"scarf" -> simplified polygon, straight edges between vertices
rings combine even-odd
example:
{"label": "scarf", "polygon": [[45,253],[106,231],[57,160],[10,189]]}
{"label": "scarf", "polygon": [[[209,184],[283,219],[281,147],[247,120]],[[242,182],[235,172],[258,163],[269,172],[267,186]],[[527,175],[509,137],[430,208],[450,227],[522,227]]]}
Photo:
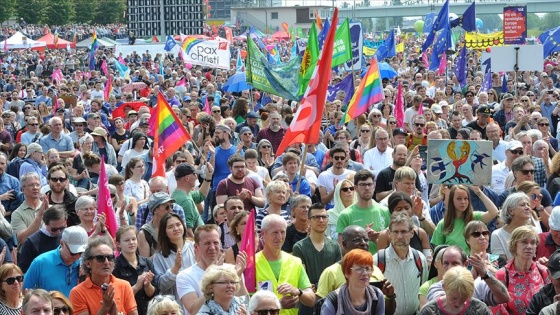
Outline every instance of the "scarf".
{"label": "scarf", "polygon": [[231,302],[230,308],[228,311],[224,311],[220,305],[212,299],[207,301],[206,304],[210,311],[210,314],[215,315],[236,315],[241,306],[240,300],[236,297],[234,297]]}
{"label": "scarf", "polygon": [[375,291],[372,286],[367,286],[365,291],[366,297],[366,303],[367,307],[365,311],[357,311],[351,303],[348,289],[347,284],[343,284],[339,291],[338,296],[338,304],[337,311],[336,315],[340,315],[344,314],[351,315],[366,315],[371,314],[376,310],[371,310],[371,308],[373,301],[378,299]]}
{"label": "scarf", "polygon": [[[335,187],[335,191],[333,197],[334,203],[334,207],[326,212],[329,214],[328,224],[336,226],[340,213],[346,208],[343,203],[340,197],[341,189],[343,182],[347,181],[352,184],[354,184],[350,181],[345,179],[346,180],[339,181]],[[356,194],[354,194],[354,198],[353,202],[354,204],[357,200]]]}

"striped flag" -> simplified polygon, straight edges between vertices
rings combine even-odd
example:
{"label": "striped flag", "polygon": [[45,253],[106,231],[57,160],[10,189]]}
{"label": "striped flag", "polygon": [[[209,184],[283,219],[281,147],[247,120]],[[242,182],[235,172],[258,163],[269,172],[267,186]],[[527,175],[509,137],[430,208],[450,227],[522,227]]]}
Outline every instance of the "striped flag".
{"label": "striped flag", "polygon": [[382,101],[384,97],[383,89],[377,58],[374,57],[366,75],[361,83],[349,104],[343,119],[341,120],[341,124],[346,123],[366,112],[368,108],[378,102]]}

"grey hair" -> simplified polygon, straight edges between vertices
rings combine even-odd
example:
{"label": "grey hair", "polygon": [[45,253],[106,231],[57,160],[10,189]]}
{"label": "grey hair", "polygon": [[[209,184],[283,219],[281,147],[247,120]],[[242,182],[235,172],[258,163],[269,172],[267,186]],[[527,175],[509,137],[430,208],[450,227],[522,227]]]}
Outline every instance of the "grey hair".
{"label": "grey hair", "polygon": [[148,184],[151,188],[151,185],[157,183],[157,182],[161,183],[166,187],[168,187],[168,182],[166,178],[166,177],[161,176],[157,176],[152,178],[151,178],[148,183]]}
{"label": "grey hair", "polygon": [[55,116],[51,118],[50,118],[48,123],[50,127],[51,126],[52,126],[55,120],[57,120],[61,122],[62,124],[62,120],[59,117]]}
{"label": "grey hair", "polygon": [[534,138],[535,137],[539,140],[543,139],[542,138],[542,132],[539,130],[535,129],[531,129],[525,132],[530,138]]}
{"label": "grey hair", "polygon": [[516,192],[509,195],[504,202],[500,213],[500,218],[504,223],[505,224],[510,224],[513,218],[512,214],[507,210],[517,207],[517,206],[521,201],[525,201],[530,202],[529,198],[525,193],[521,192]]}
{"label": "grey hair", "polygon": [[286,229],[287,225],[286,220],[282,217],[280,215],[274,214],[269,214],[263,218],[261,225],[261,231],[263,231],[267,230],[270,224],[275,223],[283,223]]}
{"label": "grey hair", "polygon": [[84,195],[85,196],[80,196],[76,201],[75,206],[75,210],[80,210],[86,207],[91,204],[95,204],[95,199],[90,196]]}
{"label": "grey hair", "polygon": [[526,136],[529,136],[530,137],[526,131],[522,131],[518,133],[515,136],[515,140],[521,141],[520,139]]}
{"label": "grey hair", "polygon": [[30,314],[29,313],[27,307],[28,309],[29,302],[32,297],[35,296],[42,299],[43,300],[50,303],[51,309],[52,311],[53,309],[53,301],[51,296],[48,291],[39,288],[33,290],[26,294],[23,300],[22,305],[22,312]]}
{"label": "grey hair", "polygon": [[106,245],[113,249],[113,245],[107,238],[101,237],[97,237],[90,240],[83,254],[82,255],[82,267],[84,271],[87,275],[91,275],[91,268],[88,267],[86,263],[89,260],[93,257],[92,253],[92,249],[102,245]]}
{"label": "grey hair", "polygon": [[293,209],[299,206],[299,204],[304,203],[302,202],[307,202],[311,204],[311,198],[306,195],[299,194],[297,195],[292,197],[290,201],[290,208]]}
{"label": "grey hair", "polygon": [[79,144],[82,145],[88,140],[94,141],[92,140],[94,140],[92,135],[88,133],[85,134],[85,135],[78,139]]}
{"label": "grey hair", "polygon": [[39,180],[40,183],[40,179],[38,174],[33,172],[30,172],[23,175],[20,180],[20,185],[23,187],[28,180],[33,178]]}
{"label": "grey hair", "polygon": [[545,145],[546,147],[550,149],[548,143],[545,141],[541,139],[538,140],[533,143],[533,148],[532,146],[533,153],[537,148],[537,147],[541,145]]}
{"label": "grey hair", "polygon": [[249,313],[252,313],[257,310],[257,309],[259,305],[263,299],[267,299],[274,300],[276,306],[279,310],[282,307],[278,298],[273,292],[266,290],[259,290],[252,296],[250,300],[248,305],[248,309]]}

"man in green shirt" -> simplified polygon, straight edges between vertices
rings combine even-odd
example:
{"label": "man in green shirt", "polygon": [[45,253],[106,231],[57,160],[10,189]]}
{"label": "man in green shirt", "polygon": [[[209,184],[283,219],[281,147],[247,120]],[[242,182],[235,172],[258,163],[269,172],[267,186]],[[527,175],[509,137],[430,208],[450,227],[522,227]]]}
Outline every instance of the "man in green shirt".
{"label": "man in green shirt", "polygon": [[368,170],[359,170],[354,177],[354,184],[357,194],[357,202],[352,205],[341,212],[337,224],[338,242],[342,247],[342,232],[347,226],[356,225],[365,229],[368,234],[370,241],[369,251],[374,255],[377,251],[377,247],[376,243],[379,232],[387,228],[390,220],[390,214],[387,208],[380,206],[377,202],[372,199],[375,185],[373,174]]}
{"label": "man in green shirt", "polygon": [[[210,188],[210,184],[212,180],[214,169],[210,163],[206,163],[206,170],[204,171],[196,169],[192,164],[185,163],[178,165],[175,169],[174,173],[177,183],[177,187],[171,197],[182,207],[184,211],[188,237],[194,237],[193,231],[199,226],[204,224],[196,207],[196,204],[202,202],[206,197]],[[197,179],[197,174],[204,174],[204,181],[198,190],[194,190]]]}

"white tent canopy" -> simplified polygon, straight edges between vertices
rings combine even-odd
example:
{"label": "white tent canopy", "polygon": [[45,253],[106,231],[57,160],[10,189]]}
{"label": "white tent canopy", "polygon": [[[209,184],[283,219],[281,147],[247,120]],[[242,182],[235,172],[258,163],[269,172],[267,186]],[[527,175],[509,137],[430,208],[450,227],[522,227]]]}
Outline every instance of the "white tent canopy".
{"label": "white tent canopy", "polygon": [[[92,43],[92,37],[90,37],[77,43],[76,46],[78,48],[90,48]],[[97,38],[98,43],[99,47],[107,48],[111,48],[115,46],[115,44],[106,40],[102,38]]]}
{"label": "white tent canopy", "polygon": [[26,49],[42,47],[46,46],[46,43],[42,42],[35,41],[27,37],[18,31],[5,41],[0,42],[0,49],[4,49],[6,41],[7,41],[7,49]]}

